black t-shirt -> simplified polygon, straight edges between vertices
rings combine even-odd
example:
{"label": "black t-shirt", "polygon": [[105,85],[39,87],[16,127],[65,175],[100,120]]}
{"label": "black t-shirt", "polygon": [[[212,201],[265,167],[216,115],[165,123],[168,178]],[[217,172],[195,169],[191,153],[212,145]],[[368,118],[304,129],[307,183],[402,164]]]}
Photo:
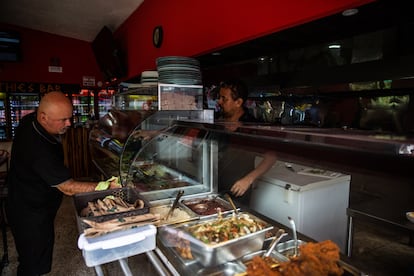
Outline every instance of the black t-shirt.
{"label": "black t-shirt", "polygon": [[37,122],[35,112],[26,116],[21,120],[14,139],[12,146],[10,169],[8,176],[8,204],[9,210],[20,216],[29,215],[54,215],[57,211],[61,203],[62,198],[62,194],[55,186],[71,178],[70,170],[64,166],[64,157],[63,148],[58,138],[47,133],[45,129]]}
{"label": "black t-shirt", "polygon": [[[227,134],[222,134],[220,135],[214,135],[214,138],[218,140],[218,188],[220,192],[229,191],[235,182],[245,176],[255,168],[255,159],[256,155],[249,150],[244,149],[240,144],[234,144],[231,140],[231,135]],[[249,205],[251,194],[251,188],[249,188],[242,197],[233,198],[245,205]],[[240,122],[245,122],[250,123],[258,121],[245,110],[244,114],[239,119]]]}
{"label": "black t-shirt", "polygon": [[[245,176],[255,168],[255,159],[256,155],[234,144],[224,136],[219,142],[218,165],[218,186],[220,192],[229,191],[235,182]],[[250,187],[242,197],[233,198],[243,204],[248,206],[249,204],[251,193]]]}

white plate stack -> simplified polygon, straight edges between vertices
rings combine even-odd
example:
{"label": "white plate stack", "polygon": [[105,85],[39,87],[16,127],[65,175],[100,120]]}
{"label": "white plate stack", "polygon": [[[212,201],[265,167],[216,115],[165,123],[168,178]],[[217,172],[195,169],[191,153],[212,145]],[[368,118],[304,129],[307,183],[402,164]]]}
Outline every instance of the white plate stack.
{"label": "white plate stack", "polygon": [[143,71],[141,75],[141,84],[157,84],[158,82],[158,78],[159,76],[158,71]]}
{"label": "white plate stack", "polygon": [[200,65],[199,61],[193,58],[177,56],[167,56],[165,57],[160,57],[156,59],[157,70],[159,75],[157,80],[161,83],[171,84],[186,85],[201,85],[202,83]]}

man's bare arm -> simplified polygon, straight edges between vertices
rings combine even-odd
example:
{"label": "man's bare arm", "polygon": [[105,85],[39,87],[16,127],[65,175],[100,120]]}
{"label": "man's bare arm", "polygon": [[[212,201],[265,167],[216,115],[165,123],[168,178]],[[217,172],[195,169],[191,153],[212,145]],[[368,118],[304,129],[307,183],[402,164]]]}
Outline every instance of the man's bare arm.
{"label": "man's bare arm", "polygon": [[60,191],[66,195],[72,196],[72,195],[80,193],[89,192],[95,191],[95,189],[98,183],[96,182],[92,182],[76,181],[72,179],[68,180],[55,186],[60,190]]}

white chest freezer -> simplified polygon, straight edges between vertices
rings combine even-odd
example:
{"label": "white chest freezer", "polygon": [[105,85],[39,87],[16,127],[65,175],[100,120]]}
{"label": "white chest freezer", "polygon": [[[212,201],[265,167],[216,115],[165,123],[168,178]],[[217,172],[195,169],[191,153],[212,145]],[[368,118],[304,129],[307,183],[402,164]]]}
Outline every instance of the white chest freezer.
{"label": "white chest freezer", "polygon": [[346,211],[349,202],[350,176],[336,172],[307,167],[296,164],[286,163],[282,161],[278,161],[270,170],[254,183],[253,191],[250,206],[252,209],[289,227],[289,216],[294,219],[296,227],[299,232],[308,236],[316,241],[331,240],[337,244],[342,252],[346,253],[347,227],[347,218]]}

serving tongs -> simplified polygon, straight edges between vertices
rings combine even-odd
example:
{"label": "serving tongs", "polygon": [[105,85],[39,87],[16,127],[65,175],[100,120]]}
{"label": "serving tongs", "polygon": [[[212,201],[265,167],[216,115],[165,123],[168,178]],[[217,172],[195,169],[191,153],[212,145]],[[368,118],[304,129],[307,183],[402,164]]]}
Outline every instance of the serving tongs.
{"label": "serving tongs", "polygon": [[171,215],[172,217],[172,215],[174,211],[177,207],[180,199],[184,193],[184,190],[180,190],[177,194],[175,200],[170,209],[167,215],[167,216],[163,219],[168,220]]}
{"label": "serving tongs", "polygon": [[279,229],[273,238],[273,239],[267,250],[263,255],[263,257],[269,257],[271,253],[282,238],[286,236],[288,234],[283,230],[285,229]]}
{"label": "serving tongs", "polygon": [[239,213],[237,208],[234,202],[231,197],[227,192],[225,195],[225,196],[228,201],[231,205],[237,218],[239,217]]}

